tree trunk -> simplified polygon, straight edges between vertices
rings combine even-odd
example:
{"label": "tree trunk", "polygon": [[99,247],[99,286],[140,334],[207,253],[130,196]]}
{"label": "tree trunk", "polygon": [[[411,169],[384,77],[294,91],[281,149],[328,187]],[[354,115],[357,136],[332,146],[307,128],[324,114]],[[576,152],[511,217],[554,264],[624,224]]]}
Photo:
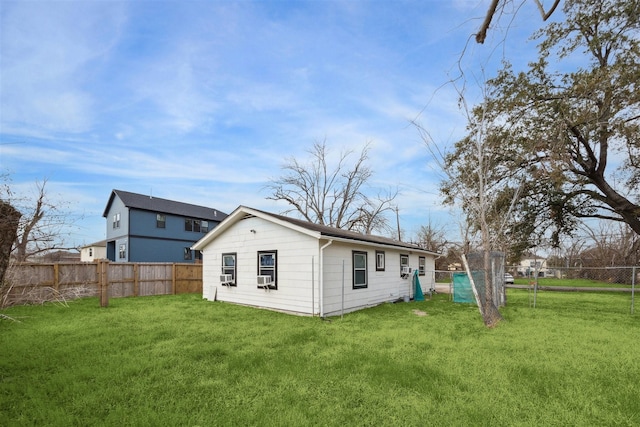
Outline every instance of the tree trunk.
{"label": "tree trunk", "polygon": [[10,259],[12,247],[16,239],[19,222],[21,215],[19,211],[6,201],[0,200],[0,289],[2,289],[5,275]]}
{"label": "tree trunk", "polygon": [[484,278],[485,284],[485,289],[483,305],[483,321],[487,327],[494,327],[503,319],[499,311],[494,302],[493,283],[493,278],[491,264],[491,252],[485,249],[483,255]]}

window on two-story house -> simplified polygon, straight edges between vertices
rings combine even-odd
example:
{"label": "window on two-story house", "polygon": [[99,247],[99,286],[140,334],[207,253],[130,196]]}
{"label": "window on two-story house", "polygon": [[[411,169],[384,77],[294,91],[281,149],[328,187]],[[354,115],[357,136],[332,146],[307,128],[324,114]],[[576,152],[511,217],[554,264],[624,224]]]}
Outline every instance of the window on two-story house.
{"label": "window on two-story house", "polygon": [[362,288],[367,288],[368,285],[367,280],[367,252],[355,251],[352,252],[353,278],[353,289]]}
{"label": "window on two-story house", "polygon": [[183,255],[184,260],[191,260],[193,259],[193,255],[192,251],[190,247],[184,247],[183,254]]}
{"label": "window on two-story house", "polygon": [[202,232],[207,232],[208,230],[208,222],[206,221],[199,220],[197,219],[185,218],[185,231]]}
{"label": "window on two-story house", "polygon": [[166,215],[158,213],[156,216],[156,227],[159,228],[166,228]]}
{"label": "window on two-story house", "polygon": [[126,259],[126,245],[124,244],[120,244],[119,247],[119,259]]}
{"label": "window on two-story house", "polygon": [[222,260],[221,273],[224,274],[231,275],[232,279],[232,283],[231,286],[236,286],[237,282],[237,268],[236,261],[237,253],[226,253],[222,255]]}
{"label": "window on two-story house", "polygon": [[419,273],[417,273],[421,276],[424,276],[426,273],[426,257],[422,256],[420,256],[419,259],[419,263],[418,267],[419,269]]}
{"label": "window on two-story house", "polygon": [[385,252],[383,251],[376,251],[376,271],[385,271]]}
{"label": "window on two-story house", "polygon": [[113,229],[116,229],[120,227],[120,213],[117,213],[113,215]]}
{"label": "window on two-story house", "polygon": [[[258,276],[269,276],[271,279],[267,286],[271,289],[277,289],[277,251],[258,251],[257,255],[258,257]],[[258,283],[263,287],[268,283],[262,284]]]}

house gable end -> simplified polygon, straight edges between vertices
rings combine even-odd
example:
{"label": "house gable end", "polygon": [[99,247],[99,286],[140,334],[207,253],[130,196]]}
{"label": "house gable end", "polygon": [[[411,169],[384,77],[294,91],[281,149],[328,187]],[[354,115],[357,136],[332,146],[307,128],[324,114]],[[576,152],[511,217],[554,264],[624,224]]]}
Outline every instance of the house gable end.
{"label": "house gable end", "polygon": [[265,212],[242,206],[240,206],[230,214],[216,227],[192,246],[192,249],[197,250],[201,250],[221,234],[238,222],[251,217],[258,217],[266,221],[277,224],[283,227],[297,231],[301,233],[318,239],[321,237],[320,233],[314,232],[303,227],[297,226],[281,220]]}

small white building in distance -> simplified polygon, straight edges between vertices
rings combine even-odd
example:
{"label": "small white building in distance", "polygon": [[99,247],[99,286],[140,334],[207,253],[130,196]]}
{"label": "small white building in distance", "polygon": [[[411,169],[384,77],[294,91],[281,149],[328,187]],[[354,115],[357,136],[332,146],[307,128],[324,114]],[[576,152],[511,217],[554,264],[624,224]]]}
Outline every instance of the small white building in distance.
{"label": "small white building in distance", "polygon": [[81,262],[92,262],[96,260],[102,259],[106,259],[106,240],[102,240],[82,247],[81,249],[80,258]]}

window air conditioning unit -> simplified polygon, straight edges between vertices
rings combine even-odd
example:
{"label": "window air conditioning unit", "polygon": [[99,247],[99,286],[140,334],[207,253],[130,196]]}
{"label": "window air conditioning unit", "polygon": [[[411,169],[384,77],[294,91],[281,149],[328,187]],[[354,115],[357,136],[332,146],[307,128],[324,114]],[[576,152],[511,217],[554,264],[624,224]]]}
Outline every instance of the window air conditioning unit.
{"label": "window air conditioning unit", "polygon": [[229,286],[232,284],[233,284],[233,279],[231,274],[221,274],[220,277],[220,281],[222,285]]}
{"label": "window air conditioning unit", "polygon": [[265,275],[261,276],[257,276],[257,281],[258,287],[264,288],[268,288],[272,283],[272,279],[271,276]]}
{"label": "window air conditioning unit", "polygon": [[407,266],[403,266],[401,269],[401,275],[402,277],[406,277],[410,275],[411,273],[411,268]]}

